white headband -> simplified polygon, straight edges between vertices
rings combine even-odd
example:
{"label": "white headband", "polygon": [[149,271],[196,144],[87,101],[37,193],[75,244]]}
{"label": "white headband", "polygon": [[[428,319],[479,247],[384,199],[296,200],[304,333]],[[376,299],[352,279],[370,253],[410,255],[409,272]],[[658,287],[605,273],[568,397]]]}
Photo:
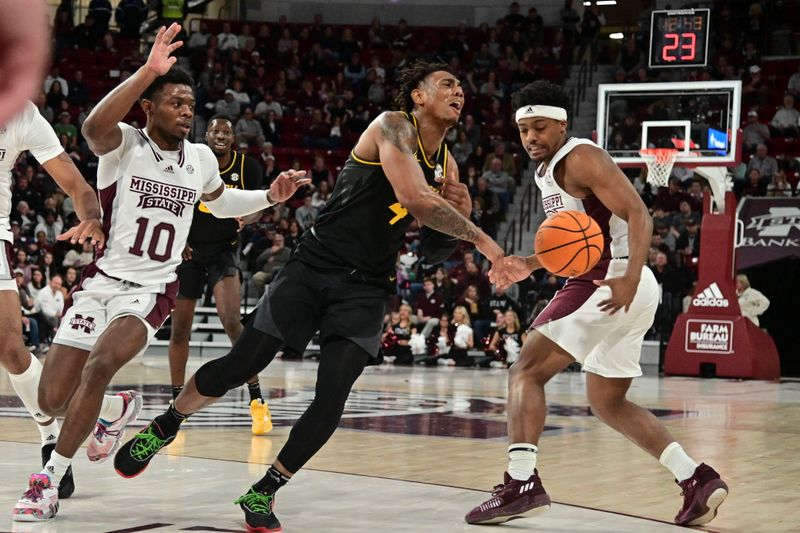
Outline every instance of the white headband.
{"label": "white headband", "polygon": [[566,109],[559,107],[543,105],[528,105],[520,108],[516,111],[515,119],[518,123],[521,119],[528,118],[548,118],[561,121],[567,121],[567,113]]}

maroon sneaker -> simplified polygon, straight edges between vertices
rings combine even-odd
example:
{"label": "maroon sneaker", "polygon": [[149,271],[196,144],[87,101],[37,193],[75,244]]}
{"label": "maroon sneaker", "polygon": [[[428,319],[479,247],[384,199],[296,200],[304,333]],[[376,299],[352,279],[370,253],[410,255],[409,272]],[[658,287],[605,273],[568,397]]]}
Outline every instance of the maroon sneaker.
{"label": "maroon sneaker", "polygon": [[550,509],[551,501],[544,488],[536,470],[528,480],[516,480],[511,478],[508,472],[504,472],[504,483],[494,487],[491,498],[468,513],[465,517],[466,522],[472,524],[497,524],[520,518],[530,517]]}
{"label": "maroon sneaker", "polygon": [[683,490],[684,502],[682,508],[676,516],[674,520],[676,524],[686,526],[695,526],[708,523],[716,516],[718,508],[728,495],[728,487],[715,470],[703,462],[696,469],[692,477],[677,483]]}

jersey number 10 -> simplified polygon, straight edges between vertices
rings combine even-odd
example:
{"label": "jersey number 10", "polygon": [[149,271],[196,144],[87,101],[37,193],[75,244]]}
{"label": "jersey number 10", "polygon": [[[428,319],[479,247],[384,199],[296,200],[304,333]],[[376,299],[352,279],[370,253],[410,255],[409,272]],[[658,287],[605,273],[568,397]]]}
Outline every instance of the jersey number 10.
{"label": "jersey number 10", "polygon": [[[147,250],[147,254],[150,259],[159,262],[165,262],[171,257],[175,236],[175,229],[173,225],[166,222],[161,222],[154,226]],[[136,220],[138,228],[133,246],[128,249],[129,253],[141,257],[144,255],[143,244],[149,223],[149,218],[141,217]],[[165,233],[167,234],[167,243],[162,254],[158,252],[160,240]]]}

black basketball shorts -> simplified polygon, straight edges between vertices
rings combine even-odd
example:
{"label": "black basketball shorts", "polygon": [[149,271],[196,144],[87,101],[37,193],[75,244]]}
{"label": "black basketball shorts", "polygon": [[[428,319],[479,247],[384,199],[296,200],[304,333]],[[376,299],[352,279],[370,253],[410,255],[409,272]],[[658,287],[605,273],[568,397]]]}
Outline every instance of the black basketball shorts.
{"label": "black basketball shorts", "polygon": [[239,275],[237,251],[227,250],[215,254],[206,261],[193,253],[193,258],[187,261],[183,261],[177,268],[177,275],[179,282],[179,297],[190,299],[198,299],[203,297],[205,285],[213,288],[220,280],[226,277]]}
{"label": "black basketball shorts", "polygon": [[375,364],[381,362],[380,347],[387,294],[385,287],[364,282],[359,276],[350,274],[347,270],[321,271],[309,266],[294,258],[282,269],[258,304],[253,321],[253,327],[282,340],[291,350],[302,354],[315,333],[320,331],[320,343],[324,347],[326,340],[336,337],[346,338],[368,352],[371,358],[368,364]]}

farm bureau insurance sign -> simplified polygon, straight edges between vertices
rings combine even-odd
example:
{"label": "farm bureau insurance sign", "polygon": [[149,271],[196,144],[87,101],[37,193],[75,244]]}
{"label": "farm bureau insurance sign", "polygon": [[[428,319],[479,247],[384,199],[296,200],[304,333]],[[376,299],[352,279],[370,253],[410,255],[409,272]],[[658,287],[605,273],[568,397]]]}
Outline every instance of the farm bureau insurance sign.
{"label": "farm bureau insurance sign", "polygon": [[737,250],[736,269],[743,269],[783,258],[789,256],[800,256],[800,198],[746,198],[739,204],[738,217],[744,224],[743,238]]}

